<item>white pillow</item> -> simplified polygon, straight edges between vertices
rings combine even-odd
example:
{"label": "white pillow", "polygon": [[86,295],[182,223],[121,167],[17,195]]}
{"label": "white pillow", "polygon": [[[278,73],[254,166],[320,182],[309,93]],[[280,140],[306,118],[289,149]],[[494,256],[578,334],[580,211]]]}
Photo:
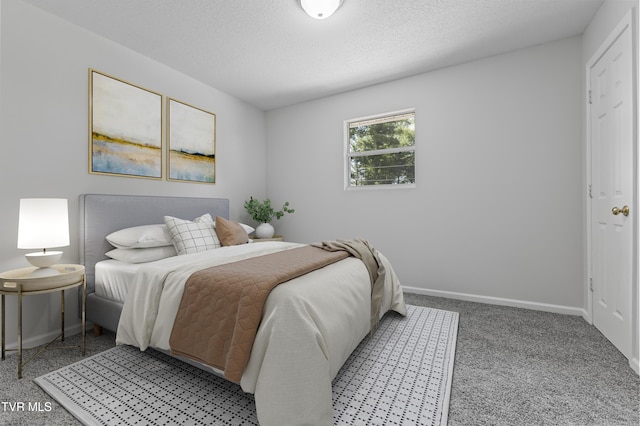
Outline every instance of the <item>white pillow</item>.
{"label": "white pillow", "polygon": [[192,221],[186,220],[168,216],[164,217],[173,245],[179,255],[201,252],[221,247],[221,243],[213,226],[213,220],[208,213]]}
{"label": "white pillow", "polygon": [[201,216],[194,219],[193,221],[197,223],[205,223],[212,224],[215,228],[215,222],[211,215],[208,213],[206,213]]}
{"label": "white pillow", "polygon": [[252,227],[243,223],[239,223],[245,230],[248,233],[246,234],[250,234],[255,231],[255,228]]}
{"label": "white pillow", "polygon": [[107,256],[113,259],[129,263],[141,263],[150,262],[176,256],[177,253],[173,245],[168,246],[145,248],[116,248],[106,253]]}
{"label": "white pillow", "polygon": [[145,225],[127,228],[114,232],[106,236],[108,242],[115,247],[120,248],[145,248],[167,246],[172,245],[171,237],[165,224],[154,224],[152,225]]}

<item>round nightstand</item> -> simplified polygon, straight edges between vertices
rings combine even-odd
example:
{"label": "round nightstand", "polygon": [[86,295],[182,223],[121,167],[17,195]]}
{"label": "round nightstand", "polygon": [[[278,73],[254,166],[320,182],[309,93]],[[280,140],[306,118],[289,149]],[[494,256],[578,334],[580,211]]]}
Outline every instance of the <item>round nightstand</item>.
{"label": "round nightstand", "polygon": [[258,238],[254,237],[252,238],[253,242],[258,242],[277,241],[284,241],[284,237],[280,235],[274,235],[273,237],[269,238]]}
{"label": "round nightstand", "polygon": [[[61,264],[47,268],[49,271],[33,267],[18,269],[0,273],[1,316],[2,324],[1,360],[5,360],[5,352],[17,350],[18,354],[18,378],[22,378],[22,368],[36,356],[46,349],[59,338],[64,342],[64,291],[76,287],[82,286],[82,338],[80,348],[84,356],[86,349],[85,317],[86,295],[86,289],[85,270],[83,265],[69,264]],[[22,301],[24,296],[56,292],[61,291],[61,334],[50,342],[46,346],[24,363],[22,361]],[[5,349],[5,298],[8,295],[18,296],[18,349]]]}

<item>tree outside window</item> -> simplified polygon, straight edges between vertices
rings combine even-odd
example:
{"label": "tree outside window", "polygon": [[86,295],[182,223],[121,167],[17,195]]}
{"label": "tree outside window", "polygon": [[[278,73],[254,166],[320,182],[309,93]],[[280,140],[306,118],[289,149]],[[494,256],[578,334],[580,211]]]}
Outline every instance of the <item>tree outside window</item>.
{"label": "tree outside window", "polygon": [[348,165],[348,188],[367,187],[375,186],[394,187],[410,186],[415,184],[415,112],[392,113],[360,120],[347,121],[348,141],[347,159]]}

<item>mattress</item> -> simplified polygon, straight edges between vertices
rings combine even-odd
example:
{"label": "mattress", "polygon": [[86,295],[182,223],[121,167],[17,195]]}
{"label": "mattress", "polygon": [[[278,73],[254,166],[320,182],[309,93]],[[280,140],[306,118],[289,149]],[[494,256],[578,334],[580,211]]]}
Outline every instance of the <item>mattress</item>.
{"label": "mattress", "polygon": [[98,262],[95,266],[95,292],[97,296],[124,303],[130,284],[133,280],[135,273],[145,264],[136,264],[128,263],[117,260],[110,259]]}

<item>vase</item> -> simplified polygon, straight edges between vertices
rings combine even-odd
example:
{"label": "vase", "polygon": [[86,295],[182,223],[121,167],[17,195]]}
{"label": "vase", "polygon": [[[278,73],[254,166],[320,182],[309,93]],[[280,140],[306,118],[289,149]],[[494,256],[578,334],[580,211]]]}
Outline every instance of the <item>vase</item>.
{"label": "vase", "polygon": [[274,230],[273,226],[269,223],[260,223],[262,224],[258,225],[255,231],[255,234],[258,239],[263,239],[272,238],[274,234]]}

